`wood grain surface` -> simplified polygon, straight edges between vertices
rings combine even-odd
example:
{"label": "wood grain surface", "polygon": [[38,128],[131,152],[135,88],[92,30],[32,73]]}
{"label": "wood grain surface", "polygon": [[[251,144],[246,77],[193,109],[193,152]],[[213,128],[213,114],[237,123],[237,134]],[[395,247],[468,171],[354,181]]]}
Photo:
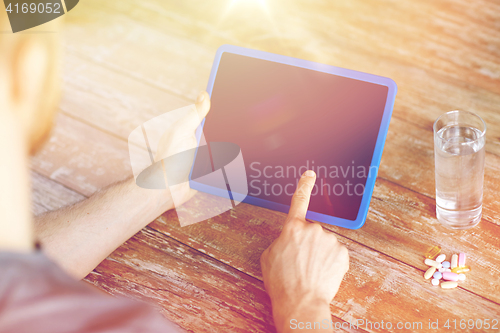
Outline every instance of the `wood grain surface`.
{"label": "wood grain surface", "polygon": [[[127,140],[131,130],[155,116],[191,103],[200,90],[205,89],[216,49],[223,44],[237,45],[390,77],[398,83],[398,93],[380,168],[366,224],[358,231],[325,225],[350,251],[350,269],[331,305],[332,321],[341,325],[349,332],[397,332],[396,323],[421,322],[423,328],[413,327],[406,332],[428,332],[428,322],[439,320],[441,326],[447,320],[500,319],[500,3],[494,0],[416,1],[407,0],[351,1],[219,0],[210,1],[120,0],[102,1],[84,0],[67,15],[63,35],[65,53],[63,95],[53,135],[42,151],[32,158],[33,212],[38,214],[80,201],[106,185],[131,176]],[[279,235],[285,214],[241,203],[234,209],[201,223],[181,228],[174,211],[166,212],[109,256],[85,280],[106,291],[150,302],[186,332],[274,332],[269,298],[264,290],[259,261],[261,253]],[[454,108],[477,112],[487,122],[486,158],[483,221],[470,231],[450,231],[440,226],[435,217],[435,197],[432,123],[441,114]],[[472,271],[456,290],[442,290],[423,280],[423,254],[430,245],[440,245],[445,253],[467,252]],[[362,326],[357,329],[345,324],[358,319],[373,322],[392,322],[393,329]],[[211,196],[199,192],[186,206],[210,207]],[[493,332],[485,329],[452,329],[447,332]]]}

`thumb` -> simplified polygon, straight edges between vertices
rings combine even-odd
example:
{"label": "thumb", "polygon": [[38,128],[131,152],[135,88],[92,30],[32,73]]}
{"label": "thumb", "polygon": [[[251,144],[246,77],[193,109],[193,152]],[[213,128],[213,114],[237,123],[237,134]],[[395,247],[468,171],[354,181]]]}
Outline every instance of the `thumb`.
{"label": "thumb", "polygon": [[202,91],[198,96],[194,106],[194,108],[192,104],[190,107],[190,111],[175,123],[173,127],[175,132],[179,132],[183,134],[194,134],[194,132],[209,112],[211,106],[210,97],[206,91]]}
{"label": "thumb", "polygon": [[201,120],[206,117],[209,111],[211,106],[210,97],[206,91],[202,91],[198,96],[195,104],[200,120]]}

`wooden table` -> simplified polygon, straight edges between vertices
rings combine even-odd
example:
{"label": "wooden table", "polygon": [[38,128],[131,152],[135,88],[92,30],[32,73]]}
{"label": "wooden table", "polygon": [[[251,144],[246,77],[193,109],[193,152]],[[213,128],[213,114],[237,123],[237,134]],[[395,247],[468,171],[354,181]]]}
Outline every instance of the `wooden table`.
{"label": "wooden table", "polygon": [[[223,44],[233,44],[390,77],[397,82],[399,90],[366,225],[359,230],[350,230],[324,225],[326,229],[334,233],[350,251],[350,269],[331,305],[332,321],[341,324],[360,319],[374,323],[354,328],[344,324],[344,331],[397,331],[397,323],[422,322],[422,328],[415,326],[405,331],[424,332],[484,331],[480,328],[459,330],[460,319],[500,319],[500,115],[500,5],[497,0],[451,1],[420,0],[338,1],[243,0],[179,1],[170,0],[112,1],[84,0],[68,14],[63,35],[65,55],[63,96],[53,138],[32,161],[34,214],[56,209],[87,197],[100,188],[131,175],[126,139],[132,129],[155,116],[192,103],[198,92],[205,88],[216,49]],[[181,228],[174,212],[166,212],[118,249],[87,277],[87,281],[112,294],[147,300],[158,305],[165,316],[188,332],[274,332],[270,303],[263,286],[259,262],[260,253],[279,235],[285,215],[242,203],[234,209],[208,221]],[[470,231],[451,232],[440,226],[435,217],[432,123],[441,113],[458,108],[474,111],[483,117],[488,124],[483,221]],[[442,290],[423,280],[423,254],[430,245],[440,245],[446,253],[467,252],[472,270],[457,290]],[[206,206],[206,195],[198,194],[191,204]],[[439,320],[440,330],[428,330],[429,321]],[[393,329],[375,328],[383,321],[392,323]],[[449,318],[451,328],[442,328]]]}

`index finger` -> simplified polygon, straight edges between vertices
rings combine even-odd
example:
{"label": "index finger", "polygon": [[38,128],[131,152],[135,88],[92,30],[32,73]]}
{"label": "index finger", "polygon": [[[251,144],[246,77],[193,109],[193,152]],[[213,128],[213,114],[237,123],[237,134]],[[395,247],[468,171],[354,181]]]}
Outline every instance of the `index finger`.
{"label": "index finger", "polygon": [[312,189],[313,189],[316,178],[314,171],[308,170],[302,176],[298,183],[297,188],[292,198],[291,206],[289,212],[288,216],[294,218],[305,220],[305,218],[308,208]]}

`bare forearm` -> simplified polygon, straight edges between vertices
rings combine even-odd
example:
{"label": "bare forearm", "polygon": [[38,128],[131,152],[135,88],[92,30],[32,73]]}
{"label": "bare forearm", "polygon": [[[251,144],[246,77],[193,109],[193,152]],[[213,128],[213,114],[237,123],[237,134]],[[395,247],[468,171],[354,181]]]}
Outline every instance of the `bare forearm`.
{"label": "bare forearm", "polygon": [[291,303],[287,302],[287,305],[273,305],[273,314],[274,320],[278,333],[301,332],[333,332],[331,321],[331,315],[329,305],[328,303],[320,301],[312,301],[304,300],[301,302],[295,302]]}
{"label": "bare forearm", "polygon": [[72,206],[56,211],[44,214],[36,218],[35,225],[35,233],[43,248],[44,252],[70,274],[78,278],[83,278],[113,251],[123,243],[164,212],[172,207],[169,190],[148,190],[140,188],[135,184],[134,179],[130,178],[99,191],[89,198]]}

